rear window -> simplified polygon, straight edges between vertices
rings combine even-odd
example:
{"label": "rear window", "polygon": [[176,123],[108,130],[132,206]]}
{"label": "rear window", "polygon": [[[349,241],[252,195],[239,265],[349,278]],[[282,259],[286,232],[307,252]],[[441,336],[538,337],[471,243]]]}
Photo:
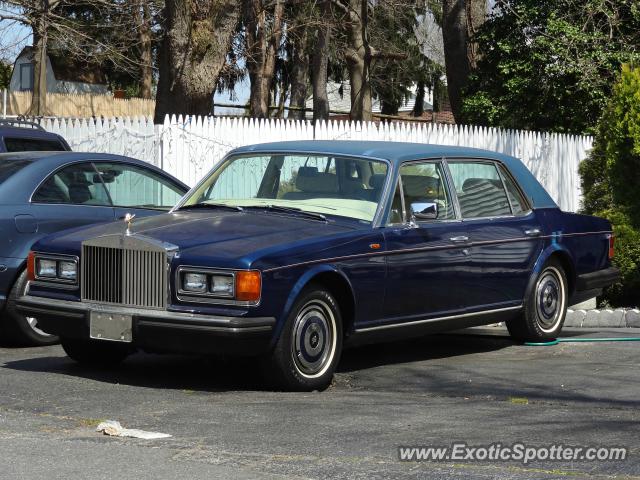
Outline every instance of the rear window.
{"label": "rear window", "polygon": [[26,166],[33,162],[31,161],[33,160],[26,159],[22,160],[9,161],[3,160],[5,161],[0,160],[0,184],[1,184],[10,177],[17,172]]}
{"label": "rear window", "polygon": [[28,138],[15,138],[5,137],[4,139],[5,147],[7,152],[38,151],[65,151],[67,150],[61,142],[57,140],[36,139]]}

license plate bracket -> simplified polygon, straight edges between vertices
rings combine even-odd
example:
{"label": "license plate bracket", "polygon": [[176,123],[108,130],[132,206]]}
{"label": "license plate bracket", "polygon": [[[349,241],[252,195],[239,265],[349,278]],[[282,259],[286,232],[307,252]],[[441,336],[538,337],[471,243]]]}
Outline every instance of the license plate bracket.
{"label": "license plate bracket", "polygon": [[132,343],[132,316],[118,313],[97,311],[90,311],[90,339],[128,343]]}

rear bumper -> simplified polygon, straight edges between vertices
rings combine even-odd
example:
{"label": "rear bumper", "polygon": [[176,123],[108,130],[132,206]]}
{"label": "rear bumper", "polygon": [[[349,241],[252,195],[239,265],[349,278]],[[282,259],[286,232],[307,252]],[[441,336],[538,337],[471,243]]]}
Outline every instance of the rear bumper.
{"label": "rear bumper", "polygon": [[576,287],[576,291],[586,291],[605,288],[617,282],[620,277],[619,269],[612,267],[585,274],[578,275]]}
{"label": "rear bumper", "polygon": [[268,348],[276,321],[274,317],[230,317],[203,315],[178,312],[147,310],[76,302],[37,297],[26,295],[18,301],[18,309],[25,314],[38,318],[38,325],[46,332],[68,338],[89,339],[89,311],[101,311],[132,316],[132,325],[133,345],[148,351],[202,354],[226,353],[244,355],[253,355],[265,352]]}

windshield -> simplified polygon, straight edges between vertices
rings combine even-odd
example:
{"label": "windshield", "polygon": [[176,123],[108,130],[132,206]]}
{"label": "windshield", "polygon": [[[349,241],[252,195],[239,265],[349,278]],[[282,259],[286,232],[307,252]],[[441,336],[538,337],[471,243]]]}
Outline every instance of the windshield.
{"label": "windshield", "polygon": [[388,168],[386,163],[380,161],[317,155],[306,155],[300,153],[231,157],[188,197],[182,207],[211,204],[246,207],[265,207],[269,206],[295,208],[305,212],[342,216],[370,222],[374,218],[380,199]]}

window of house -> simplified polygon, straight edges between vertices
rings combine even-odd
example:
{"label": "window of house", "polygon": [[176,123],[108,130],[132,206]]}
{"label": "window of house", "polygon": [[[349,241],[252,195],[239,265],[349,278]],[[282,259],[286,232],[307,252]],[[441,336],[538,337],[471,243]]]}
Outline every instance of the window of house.
{"label": "window of house", "polygon": [[28,91],[33,90],[34,82],[34,68],[33,64],[20,64],[20,91]]}

